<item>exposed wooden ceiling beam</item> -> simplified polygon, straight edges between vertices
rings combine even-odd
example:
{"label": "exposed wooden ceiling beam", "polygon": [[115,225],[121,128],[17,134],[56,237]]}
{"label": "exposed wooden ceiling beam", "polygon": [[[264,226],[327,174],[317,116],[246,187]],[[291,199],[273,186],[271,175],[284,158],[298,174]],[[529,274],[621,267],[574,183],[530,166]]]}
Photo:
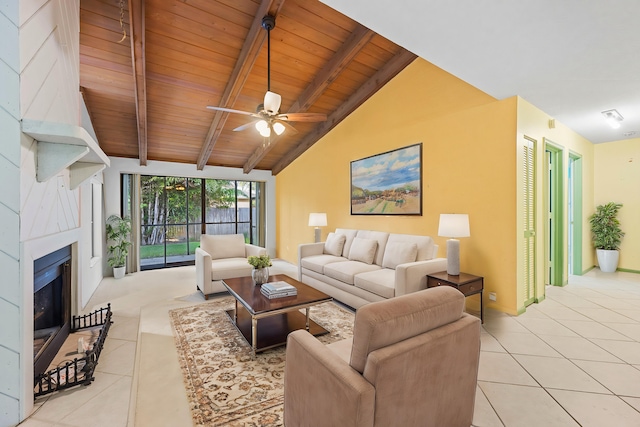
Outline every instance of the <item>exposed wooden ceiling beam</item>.
{"label": "exposed wooden ceiling beam", "polygon": [[[348,65],[353,59],[369,42],[376,33],[359,24],[341,47],[317,74],[312,81],[288,111],[288,113],[292,113],[305,112],[322,94],[329,86]],[[265,144],[256,149],[245,164],[243,168],[244,173],[249,173],[267,154],[276,144],[279,138],[278,136],[270,140],[269,144]]]}
{"label": "exposed wooden ceiling beam", "polygon": [[145,13],[144,0],[129,0],[129,7],[130,31],[132,58],[135,92],[135,99],[137,120],[138,142],[138,148],[140,165],[146,166],[147,162],[147,105],[146,90],[145,25]]}
{"label": "exposed wooden ceiling beam", "polygon": [[[262,31],[261,22],[264,16],[268,14],[276,16],[284,3],[284,0],[262,0],[251,26],[229,80],[222,95],[219,106],[224,107],[231,108],[239,95],[267,37],[266,31]],[[207,163],[227,119],[229,113],[216,111],[208,132],[197,159],[197,169],[202,170]]]}
{"label": "exposed wooden ceiling beam", "polygon": [[300,142],[294,149],[289,151],[272,169],[272,172],[275,176],[290,164],[312,146],[352,112],[413,61],[417,55],[403,49],[389,61],[368,80],[343,104],[339,107],[328,117],[327,121],[317,125],[315,129],[304,138]]}

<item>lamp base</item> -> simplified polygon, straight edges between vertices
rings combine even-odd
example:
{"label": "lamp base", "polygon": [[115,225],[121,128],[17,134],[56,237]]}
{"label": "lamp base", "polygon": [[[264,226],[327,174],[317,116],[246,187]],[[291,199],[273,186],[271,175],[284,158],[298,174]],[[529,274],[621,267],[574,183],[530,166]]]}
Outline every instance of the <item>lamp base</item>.
{"label": "lamp base", "polygon": [[318,227],[317,227],[314,229],[315,233],[315,243],[317,243],[321,242],[321,229]]}
{"label": "lamp base", "polygon": [[450,239],[446,241],[447,249],[447,273],[450,275],[456,275],[456,276],[460,274],[459,242],[459,240],[455,239]]}

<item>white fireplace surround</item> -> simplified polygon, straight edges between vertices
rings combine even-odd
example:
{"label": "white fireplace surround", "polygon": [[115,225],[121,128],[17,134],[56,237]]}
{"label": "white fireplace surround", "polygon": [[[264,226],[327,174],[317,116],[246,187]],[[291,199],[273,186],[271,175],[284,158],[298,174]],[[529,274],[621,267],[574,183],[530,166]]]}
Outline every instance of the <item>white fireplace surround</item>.
{"label": "white fireplace surround", "polygon": [[[81,310],[80,304],[82,289],[77,284],[82,283],[81,276],[82,255],[79,249],[79,244],[82,229],[78,228],[22,242],[21,246],[21,282],[23,287],[22,294],[23,299],[22,303],[23,327],[21,331],[22,355],[33,355],[33,314],[34,264],[35,260],[67,246],[71,245],[72,260],[71,265],[71,315],[77,315]],[[22,401],[24,405],[21,409],[23,419],[30,414],[33,408],[33,357],[22,357],[19,371],[22,377],[20,382],[21,386]]]}

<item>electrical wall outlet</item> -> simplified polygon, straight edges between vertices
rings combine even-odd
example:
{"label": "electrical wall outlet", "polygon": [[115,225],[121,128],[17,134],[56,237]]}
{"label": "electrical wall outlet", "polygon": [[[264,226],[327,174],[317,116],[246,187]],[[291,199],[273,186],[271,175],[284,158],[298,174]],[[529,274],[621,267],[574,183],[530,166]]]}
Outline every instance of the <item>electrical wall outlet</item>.
{"label": "electrical wall outlet", "polygon": [[489,295],[489,299],[492,301],[497,301],[497,296],[495,292],[490,292]]}

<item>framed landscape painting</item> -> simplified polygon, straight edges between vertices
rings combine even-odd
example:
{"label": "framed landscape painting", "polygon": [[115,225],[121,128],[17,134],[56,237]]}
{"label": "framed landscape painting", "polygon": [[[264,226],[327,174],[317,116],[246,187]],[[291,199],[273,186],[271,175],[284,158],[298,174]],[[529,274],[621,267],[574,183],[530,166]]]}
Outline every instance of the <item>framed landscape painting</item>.
{"label": "framed landscape painting", "polygon": [[416,144],[351,162],[351,215],[422,215],[422,143]]}

